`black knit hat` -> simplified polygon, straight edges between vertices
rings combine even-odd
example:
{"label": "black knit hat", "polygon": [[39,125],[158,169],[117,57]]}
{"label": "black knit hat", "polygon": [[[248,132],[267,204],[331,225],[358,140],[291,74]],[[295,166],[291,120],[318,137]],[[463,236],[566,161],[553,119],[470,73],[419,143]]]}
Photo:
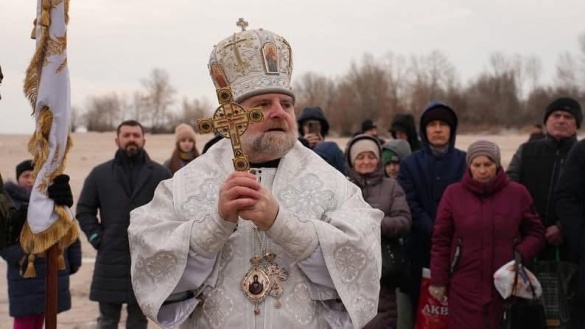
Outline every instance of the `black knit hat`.
{"label": "black knit hat", "polygon": [[27,171],[31,170],[30,171],[34,170],[34,166],[32,160],[24,160],[16,166],[16,178],[18,181],[19,176],[24,172]]}
{"label": "black knit hat", "polygon": [[583,119],[583,115],[581,107],[579,103],[575,99],[568,97],[561,97],[556,99],[547,106],[545,111],[544,122],[546,124],[547,119],[553,112],[558,110],[563,111],[569,112],[574,117],[576,121],[577,129],[579,129]]}
{"label": "black knit hat", "polygon": [[361,132],[365,132],[366,131],[377,127],[373,122],[373,121],[369,119],[365,119],[361,124]]}
{"label": "black knit hat", "polygon": [[453,130],[456,125],[456,119],[452,111],[448,108],[444,106],[435,106],[425,111],[421,117],[421,127],[426,129],[427,124],[431,122],[436,120],[441,121],[447,123]]}

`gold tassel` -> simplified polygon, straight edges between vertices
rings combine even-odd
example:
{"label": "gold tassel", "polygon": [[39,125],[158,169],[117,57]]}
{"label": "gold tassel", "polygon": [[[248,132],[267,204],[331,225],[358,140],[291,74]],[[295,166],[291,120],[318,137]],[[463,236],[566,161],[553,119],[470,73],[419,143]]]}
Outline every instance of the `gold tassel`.
{"label": "gold tassel", "polygon": [[36,273],[35,269],[34,264],[35,257],[34,254],[29,254],[28,257],[28,261],[27,268],[23,276],[25,278],[31,278],[36,277]]}
{"label": "gold tassel", "polygon": [[47,10],[42,9],[40,25],[44,28],[48,28],[50,25],[51,20],[50,16],[50,12]]}
{"label": "gold tassel", "polygon": [[41,22],[40,21],[41,26],[48,28],[50,26],[51,22],[50,12],[51,10],[51,0],[43,0],[42,3]]}
{"label": "gold tassel", "polygon": [[69,20],[69,13],[68,15],[69,9],[69,0],[65,0],[64,6],[65,18],[65,23],[68,24]]}
{"label": "gold tassel", "polygon": [[66,267],[64,257],[64,250],[60,247],[59,246],[58,263],[58,270],[64,270]]}
{"label": "gold tassel", "polygon": [[36,39],[36,31],[37,19],[35,18],[33,22],[33,27],[31,33],[31,39]]}
{"label": "gold tassel", "polygon": [[50,227],[44,231],[38,234],[33,234],[27,222],[23,227],[20,237],[21,246],[26,253],[38,254],[43,252],[56,243],[61,241],[63,247],[67,247],[73,243],[79,236],[79,229],[77,221],[67,216],[68,213],[63,206],[56,206],[54,210],[58,217],[57,221]]}

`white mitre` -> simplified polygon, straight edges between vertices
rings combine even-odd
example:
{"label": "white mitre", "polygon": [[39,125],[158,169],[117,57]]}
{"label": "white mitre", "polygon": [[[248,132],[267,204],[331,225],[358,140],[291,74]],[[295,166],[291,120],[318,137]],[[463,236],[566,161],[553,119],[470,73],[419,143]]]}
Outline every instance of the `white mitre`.
{"label": "white mitre", "polygon": [[208,67],[213,82],[216,88],[231,87],[234,100],[238,103],[252,96],[268,93],[281,93],[296,98],[291,88],[292,62],[292,51],[288,42],[282,37],[272,32],[263,29],[251,30],[245,30],[247,23],[241,17],[237,23],[243,30],[219,42],[214,48],[210,56]]}

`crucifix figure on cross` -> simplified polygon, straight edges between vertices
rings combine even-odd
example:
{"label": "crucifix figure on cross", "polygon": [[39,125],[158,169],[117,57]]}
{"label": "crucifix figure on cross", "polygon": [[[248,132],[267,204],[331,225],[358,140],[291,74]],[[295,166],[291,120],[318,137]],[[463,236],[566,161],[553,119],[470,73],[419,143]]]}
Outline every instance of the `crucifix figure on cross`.
{"label": "crucifix figure on cross", "polygon": [[248,171],[250,167],[248,159],[243,150],[240,140],[240,136],[246,131],[249,124],[259,122],[264,119],[261,107],[246,109],[233,101],[233,95],[230,87],[224,87],[216,90],[220,106],[216,109],[212,118],[197,119],[200,134],[204,134],[216,131],[224,137],[230,139],[234,157],[232,160],[235,171]]}

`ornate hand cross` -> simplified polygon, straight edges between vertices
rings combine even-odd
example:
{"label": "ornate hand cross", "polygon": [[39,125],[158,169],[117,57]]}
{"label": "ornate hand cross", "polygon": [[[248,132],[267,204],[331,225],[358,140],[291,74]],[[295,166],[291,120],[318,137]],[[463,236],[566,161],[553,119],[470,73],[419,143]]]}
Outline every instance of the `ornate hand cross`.
{"label": "ornate hand cross", "polygon": [[197,120],[200,134],[210,133],[215,130],[224,137],[230,139],[234,155],[233,163],[235,171],[245,171],[249,170],[249,162],[247,157],[244,153],[240,140],[240,136],[246,131],[249,124],[259,122],[264,119],[261,107],[246,109],[234,102],[230,87],[216,89],[217,94],[220,105],[216,110],[212,118],[206,118]]}

